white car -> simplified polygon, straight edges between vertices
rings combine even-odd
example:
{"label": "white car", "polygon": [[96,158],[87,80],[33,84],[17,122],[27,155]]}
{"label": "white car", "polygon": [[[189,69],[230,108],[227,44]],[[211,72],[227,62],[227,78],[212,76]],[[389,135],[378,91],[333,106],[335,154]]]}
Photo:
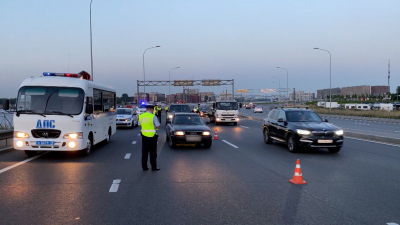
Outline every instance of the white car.
{"label": "white car", "polygon": [[136,114],[139,115],[145,112],[146,112],[146,105],[142,105],[142,104],[137,108],[136,109]]}
{"label": "white car", "polygon": [[117,127],[127,127],[132,128],[138,126],[138,118],[137,114],[135,110],[131,108],[118,108],[117,110],[116,123]]}
{"label": "white car", "polygon": [[261,106],[257,106],[253,109],[253,113],[263,113],[263,108]]}

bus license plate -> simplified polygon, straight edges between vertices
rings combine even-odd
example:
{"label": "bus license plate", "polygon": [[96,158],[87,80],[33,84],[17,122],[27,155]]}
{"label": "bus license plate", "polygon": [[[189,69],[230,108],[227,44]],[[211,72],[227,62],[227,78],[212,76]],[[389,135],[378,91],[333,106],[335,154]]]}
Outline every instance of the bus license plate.
{"label": "bus license plate", "polygon": [[318,140],[318,143],[333,143],[333,140]]}
{"label": "bus license plate", "polygon": [[54,145],[54,141],[36,141],[36,145]]}

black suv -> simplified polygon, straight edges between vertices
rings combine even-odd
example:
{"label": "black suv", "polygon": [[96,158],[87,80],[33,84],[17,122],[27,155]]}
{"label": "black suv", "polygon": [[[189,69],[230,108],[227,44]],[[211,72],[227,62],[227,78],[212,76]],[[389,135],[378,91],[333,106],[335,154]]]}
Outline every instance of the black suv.
{"label": "black suv", "polygon": [[173,119],[175,113],[181,112],[190,113],[191,113],[191,110],[189,105],[179,104],[171,104],[168,109],[168,114],[166,118],[166,124]]}
{"label": "black suv", "polygon": [[343,143],[343,130],[329,123],[326,119],[322,119],[312,110],[307,109],[285,108],[271,110],[266,119],[264,119],[262,128],[265,144],[271,144],[273,140],[286,143],[290,152],[296,152],[300,147],[313,148],[327,148],[330,152],[335,153],[339,152]]}

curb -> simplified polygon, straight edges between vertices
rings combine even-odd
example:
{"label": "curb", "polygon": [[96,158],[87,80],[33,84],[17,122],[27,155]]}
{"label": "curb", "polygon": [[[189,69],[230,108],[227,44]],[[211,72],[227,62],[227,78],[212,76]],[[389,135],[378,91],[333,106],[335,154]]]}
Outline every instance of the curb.
{"label": "curb", "polygon": [[334,118],[349,119],[353,119],[369,121],[387,122],[394,123],[400,123],[400,120],[398,119],[389,119],[385,118],[367,117],[349,116],[338,115],[330,114],[317,114],[321,116],[321,117],[330,118]]}
{"label": "curb", "polygon": [[370,141],[374,141],[387,143],[400,145],[400,139],[396,138],[386,137],[373,135],[357,133],[353,132],[347,132],[347,130],[344,134],[345,137],[348,137],[361,139]]}

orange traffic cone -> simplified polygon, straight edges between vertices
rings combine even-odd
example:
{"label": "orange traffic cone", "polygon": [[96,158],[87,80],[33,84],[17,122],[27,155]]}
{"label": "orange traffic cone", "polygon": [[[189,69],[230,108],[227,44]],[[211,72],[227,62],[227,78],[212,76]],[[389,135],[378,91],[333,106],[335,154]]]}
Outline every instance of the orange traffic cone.
{"label": "orange traffic cone", "polygon": [[215,129],[215,133],[213,139],[214,140],[219,140],[217,132],[217,129]]}
{"label": "orange traffic cone", "polygon": [[294,184],[304,184],[308,183],[304,181],[302,175],[299,159],[297,159],[296,165],[296,169],[295,167],[293,178],[290,180],[288,181]]}

